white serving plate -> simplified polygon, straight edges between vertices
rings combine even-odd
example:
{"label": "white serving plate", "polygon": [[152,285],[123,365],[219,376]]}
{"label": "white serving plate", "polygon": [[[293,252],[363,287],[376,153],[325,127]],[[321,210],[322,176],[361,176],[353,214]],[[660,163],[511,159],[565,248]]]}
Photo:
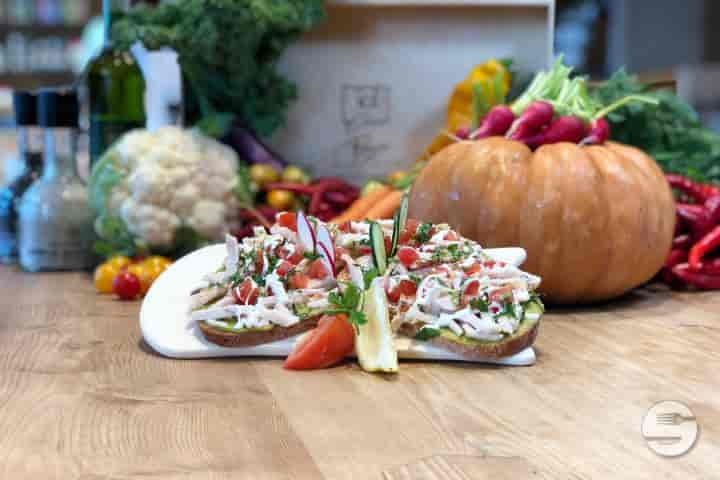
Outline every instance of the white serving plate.
{"label": "white serving plate", "polygon": [[[140,313],[140,323],[142,334],[146,342],[157,352],[167,357],[189,359],[195,358],[260,356],[277,357],[286,357],[290,352],[297,337],[259,346],[242,348],[227,348],[210,343],[204,338],[196,325],[189,321],[189,297],[191,290],[197,286],[205,274],[222,264],[226,255],[225,244],[217,244],[200,249],[185,256],[169,267],[153,284],[143,301]],[[468,361],[458,355],[436,348],[426,343],[407,338],[397,338],[396,343],[399,359]],[[497,261],[502,261],[519,266],[526,258],[525,250],[519,248],[486,249],[487,254]],[[489,359],[479,362],[514,366],[531,365],[535,362],[535,353],[531,347],[513,356],[500,359]]]}

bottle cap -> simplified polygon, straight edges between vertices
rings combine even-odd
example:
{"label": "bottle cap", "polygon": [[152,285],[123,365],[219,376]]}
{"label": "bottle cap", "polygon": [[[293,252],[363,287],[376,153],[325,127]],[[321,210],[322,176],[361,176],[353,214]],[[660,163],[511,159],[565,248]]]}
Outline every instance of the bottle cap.
{"label": "bottle cap", "polygon": [[17,126],[30,126],[37,125],[37,95],[28,91],[15,90],[17,91],[13,91],[13,104],[16,122]]}
{"label": "bottle cap", "polygon": [[41,127],[65,127],[76,128],[79,124],[79,105],[77,91],[71,87],[62,87],[58,88],[49,88],[41,89],[38,93],[38,122]]}

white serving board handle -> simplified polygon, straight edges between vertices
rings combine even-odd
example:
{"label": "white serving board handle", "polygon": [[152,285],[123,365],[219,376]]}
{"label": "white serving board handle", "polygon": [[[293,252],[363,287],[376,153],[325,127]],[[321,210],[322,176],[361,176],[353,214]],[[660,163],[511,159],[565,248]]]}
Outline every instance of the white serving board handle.
{"label": "white serving board handle", "polygon": [[[296,337],[254,347],[234,348],[223,347],[207,342],[197,327],[189,321],[189,293],[200,283],[204,275],[223,263],[226,252],[224,244],[218,244],[199,249],[174,262],[153,284],[142,303],[140,314],[140,324],[143,338],[155,351],[167,357],[189,359],[193,358],[258,356],[285,357],[291,352]],[[397,338],[396,345],[399,359],[469,361],[455,354],[409,338]],[[520,248],[499,248],[484,251],[493,259],[519,266],[526,258],[526,252]],[[535,362],[535,353],[531,347],[513,356],[500,359],[475,360],[476,362],[516,366],[531,365]]]}

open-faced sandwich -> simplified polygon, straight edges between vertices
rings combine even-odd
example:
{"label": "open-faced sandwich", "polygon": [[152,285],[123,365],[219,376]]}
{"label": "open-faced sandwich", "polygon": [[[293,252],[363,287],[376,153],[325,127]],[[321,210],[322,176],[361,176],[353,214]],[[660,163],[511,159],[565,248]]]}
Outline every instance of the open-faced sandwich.
{"label": "open-faced sandwich", "polygon": [[[254,236],[239,242],[232,237],[227,238],[227,258],[220,269],[206,276],[204,285],[192,294],[192,318],[208,341],[224,346],[237,347],[268,343],[319,327],[315,331],[333,330],[324,333],[326,345],[315,345],[314,350],[347,355],[347,335],[356,336],[349,343],[351,352],[354,342],[361,365],[368,370],[393,371],[397,370],[397,358],[392,345],[392,335],[402,335],[428,342],[467,358],[496,358],[512,355],[530,346],[535,339],[543,306],[534,291],[541,279],[514,266],[491,259],[476,242],[463,238],[447,225],[433,225],[404,218],[404,207],[394,220],[371,222],[347,222],[339,225],[327,224],[301,213],[280,213],[269,233],[259,226]],[[307,350],[319,340],[309,333],[297,348]]]}

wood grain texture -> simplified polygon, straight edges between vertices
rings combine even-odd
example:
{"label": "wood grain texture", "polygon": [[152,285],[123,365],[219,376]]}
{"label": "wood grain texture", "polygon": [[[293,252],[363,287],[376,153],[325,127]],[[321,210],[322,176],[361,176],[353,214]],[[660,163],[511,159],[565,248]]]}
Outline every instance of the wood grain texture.
{"label": "wood grain texture", "polygon": [[[538,364],[529,368],[506,368],[446,363],[405,362],[396,377],[365,374],[352,364],[317,372],[283,371],[279,359],[173,360],[154,355],[141,340],[138,324],[139,303],[126,303],[95,294],[88,274],[27,274],[1,267],[0,324],[0,479],[288,479],[663,478],[720,478],[720,293],[673,293],[660,288],[646,288],[610,304],[580,309],[555,309],[544,318],[537,343]],[[698,418],[702,434],[695,448],[684,457],[670,460],[656,456],[646,446],[640,434],[641,419],[654,402],[670,399],[687,403]]]}

